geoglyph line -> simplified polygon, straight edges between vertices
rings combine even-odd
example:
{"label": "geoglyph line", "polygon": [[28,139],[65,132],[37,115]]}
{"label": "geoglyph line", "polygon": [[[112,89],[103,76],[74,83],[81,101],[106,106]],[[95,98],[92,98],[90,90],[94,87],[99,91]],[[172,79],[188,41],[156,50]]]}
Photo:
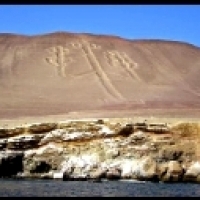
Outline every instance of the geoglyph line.
{"label": "geoglyph line", "polygon": [[74,45],[74,43],[73,42],[73,46],[80,48],[82,51],[83,54],[84,52],[85,57],[92,68],[96,73],[98,77],[98,78],[107,92],[109,96],[120,99],[124,99],[124,97],[119,92],[113,85],[107,75],[102,68],[99,62],[93,52],[92,49],[99,49],[100,47],[95,44],[91,44],[84,40],[82,40],[81,46],[79,42],[78,45]]}
{"label": "geoglyph line", "polygon": [[56,58],[52,56],[50,57],[45,58],[45,59],[47,63],[52,65],[55,66],[54,69],[55,73],[57,76],[61,76],[61,74],[58,68],[56,67],[58,67],[56,63],[54,63],[54,61]]}
{"label": "geoglyph line", "polygon": [[50,64],[56,67],[55,69],[55,73],[59,76],[63,77],[67,77],[66,70],[66,66],[67,66],[73,62],[75,61],[70,57],[65,57],[69,54],[70,50],[61,46],[57,46],[49,49],[48,50],[51,55],[51,56],[46,58],[46,61]]}
{"label": "geoglyph line", "polygon": [[[128,57],[126,53],[122,52],[123,53],[116,51],[112,50],[114,51],[108,51],[104,53],[105,59],[106,57],[107,63],[111,66],[124,66],[126,71],[127,71],[129,75],[135,79],[138,79],[136,80],[141,81],[140,77],[137,74],[134,70],[133,68],[137,68],[138,66],[138,64],[134,62]],[[132,66],[134,67],[131,67]]]}
{"label": "geoglyph line", "polygon": [[114,57],[115,54],[111,51],[106,51],[108,52],[104,52],[104,56],[106,59],[107,63],[111,66],[119,65],[119,60],[115,58]]}
{"label": "geoglyph line", "polygon": [[92,74],[96,73],[92,70],[93,71],[89,70],[91,71],[84,72],[74,75],[71,74],[71,77],[76,78],[74,79],[79,78],[83,78],[81,77],[89,75]]}
{"label": "geoglyph line", "polygon": [[[138,75],[133,68],[137,68],[138,66],[138,64],[132,61],[129,56],[125,53],[123,51],[123,54],[118,52],[117,51],[117,55],[120,59],[120,60],[124,65],[126,70],[130,75],[131,76],[139,81],[141,81],[140,77]],[[134,67],[131,67],[132,66]]]}

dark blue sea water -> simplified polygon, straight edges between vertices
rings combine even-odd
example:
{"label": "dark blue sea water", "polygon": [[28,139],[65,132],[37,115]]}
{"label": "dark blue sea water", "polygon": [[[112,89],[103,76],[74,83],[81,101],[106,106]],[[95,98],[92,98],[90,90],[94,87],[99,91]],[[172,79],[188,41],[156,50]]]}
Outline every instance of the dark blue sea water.
{"label": "dark blue sea water", "polygon": [[30,196],[34,197],[39,196],[55,196],[59,197],[64,196],[83,196],[93,196],[109,197],[114,196],[137,197],[149,197],[153,196],[174,197],[193,197],[200,196],[200,184],[184,183],[163,183],[141,182],[135,182],[113,181],[94,182],[84,181],[67,181],[45,180],[0,180],[0,196],[15,197],[19,197]]}

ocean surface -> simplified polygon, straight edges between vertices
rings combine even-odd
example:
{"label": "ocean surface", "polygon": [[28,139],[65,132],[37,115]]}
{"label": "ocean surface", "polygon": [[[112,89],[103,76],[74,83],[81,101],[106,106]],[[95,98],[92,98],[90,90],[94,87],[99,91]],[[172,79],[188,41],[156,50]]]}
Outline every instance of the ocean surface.
{"label": "ocean surface", "polygon": [[85,196],[100,197],[113,197],[117,196],[132,197],[153,197],[157,196],[170,197],[195,197],[200,196],[200,185],[192,183],[163,183],[141,182],[119,181],[105,181],[101,182],[79,181],[43,180],[22,180],[2,179],[0,182],[0,196],[15,197],[24,197],[28,196],[34,197],[39,196],[54,197],[71,196],[75,197],[79,196],[83,197]]}

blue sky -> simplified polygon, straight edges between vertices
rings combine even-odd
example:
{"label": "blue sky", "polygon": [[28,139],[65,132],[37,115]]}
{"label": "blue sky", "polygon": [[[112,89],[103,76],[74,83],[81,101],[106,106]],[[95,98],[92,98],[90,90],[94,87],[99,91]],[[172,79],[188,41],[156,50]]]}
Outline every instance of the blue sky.
{"label": "blue sky", "polygon": [[63,31],[79,33],[89,33],[111,35],[116,35],[124,38],[133,39],[160,39],[182,41],[190,43],[200,47],[200,5],[122,5],[37,5],[0,5],[0,33],[14,33],[32,35],[40,34],[58,31]]}

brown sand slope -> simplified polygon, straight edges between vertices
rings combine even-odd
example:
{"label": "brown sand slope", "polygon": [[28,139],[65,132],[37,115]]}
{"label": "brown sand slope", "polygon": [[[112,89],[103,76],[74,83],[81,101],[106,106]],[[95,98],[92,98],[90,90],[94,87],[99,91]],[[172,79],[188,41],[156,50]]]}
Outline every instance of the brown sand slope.
{"label": "brown sand slope", "polygon": [[200,49],[192,45],[184,43],[167,41],[153,40],[142,40],[132,41],[110,36],[103,36],[84,34],[55,33],[33,37],[8,34],[0,34],[0,118],[8,118],[28,116],[36,116],[66,114],[72,112],[86,112],[95,111],[102,112],[105,118],[108,110],[120,111],[122,113],[139,110],[144,113],[146,108],[153,109],[160,109],[162,113],[167,113],[173,110],[183,110],[185,115],[189,109],[193,113],[200,109]]}

